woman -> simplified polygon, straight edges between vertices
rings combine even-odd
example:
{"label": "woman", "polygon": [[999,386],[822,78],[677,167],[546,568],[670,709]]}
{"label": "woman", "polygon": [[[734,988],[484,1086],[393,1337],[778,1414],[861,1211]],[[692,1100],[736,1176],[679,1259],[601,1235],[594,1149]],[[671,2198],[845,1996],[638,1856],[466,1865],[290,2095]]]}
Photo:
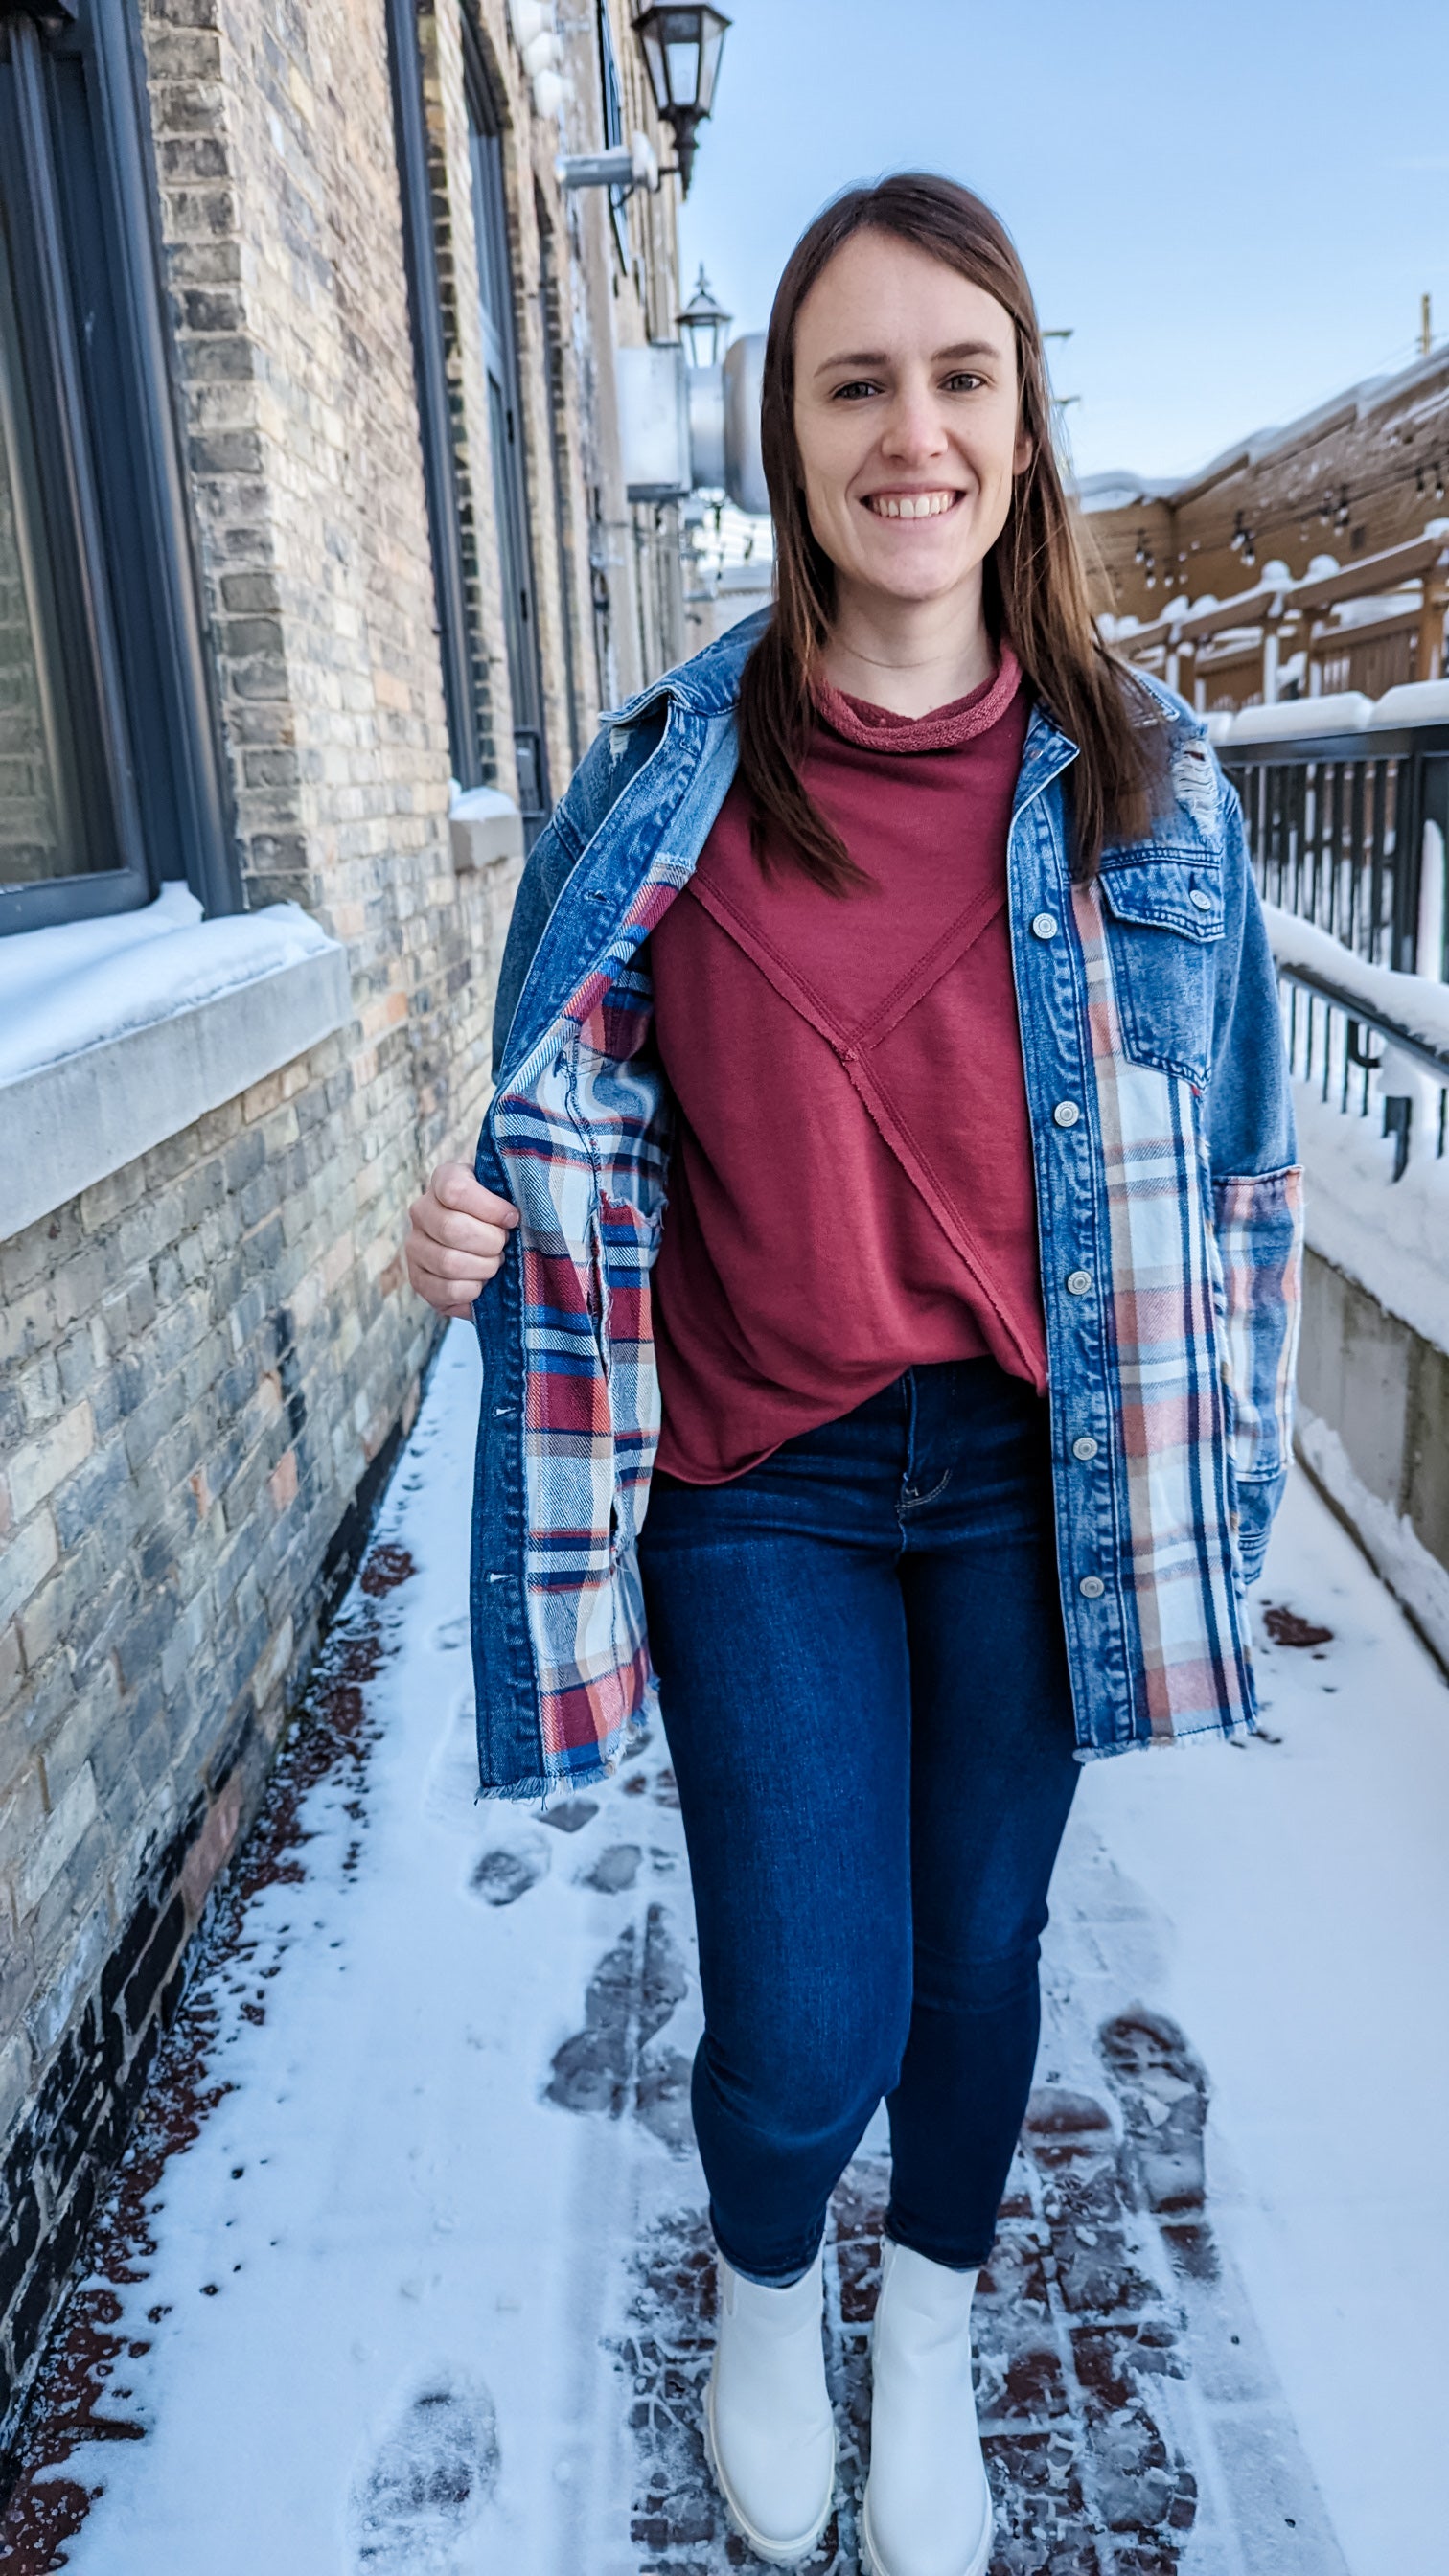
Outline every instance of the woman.
{"label": "woman", "polygon": [[1257,1575],[1285,1475],[1298,1263],[1298,1182],[1272,969],[1234,800],[1181,702],[1110,661],[1095,636],[1053,450],[1040,333],[1016,252],[991,212],[948,180],[912,175],[844,195],[810,226],[783,275],[769,332],[761,429],[778,546],[777,601],[612,716],[525,869],[499,984],[495,1089],[476,1166],[443,1165],[411,1212],[412,1281],[443,1314],[475,1314],[486,1365],[475,1518],[474,1620],[483,1785],[521,1797],[605,1774],[659,1700],[690,1843],[706,2022],[693,2101],[719,2251],[720,2325],[705,2422],[717,2480],[744,2538],[772,2564],[807,2556],[830,2515],[835,2444],[822,2362],[820,2241],[828,2195],[884,2096],[894,2169],[879,2306],[864,2547],[873,2576],[981,2576],[992,2520],[972,2405],[969,2315],[1032,2078],[1047,1887],[1081,1761],[1141,1743],[1242,1732],[1253,1720],[1243,1587]]}

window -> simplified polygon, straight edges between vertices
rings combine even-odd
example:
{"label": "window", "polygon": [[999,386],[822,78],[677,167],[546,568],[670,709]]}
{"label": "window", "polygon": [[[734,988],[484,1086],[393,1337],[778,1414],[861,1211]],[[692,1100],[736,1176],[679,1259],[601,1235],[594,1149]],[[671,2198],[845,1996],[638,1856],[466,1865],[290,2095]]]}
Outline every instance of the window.
{"label": "window", "polygon": [[387,21],[409,302],[443,686],[453,772],[464,789],[486,783],[477,700],[469,656],[466,590],[426,128],[423,103],[416,0],[387,0]]}
{"label": "window", "polygon": [[0,3],[0,933],[140,906],[168,879],[187,879],[211,912],[239,908],[203,647],[191,533],[184,500],[157,275],[144,129],[126,16],[117,0],[73,0],[37,15]]}
{"label": "window", "polygon": [[[602,99],[603,149],[622,147],[625,141],[621,78],[614,48],[607,0],[596,0]],[[629,264],[627,193],[618,187],[609,190],[613,228],[621,265],[627,271]]]}
{"label": "window", "polygon": [[482,344],[487,387],[494,504],[520,806],[528,839],[535,837],[549,809],[541,671],[528,496],[502,137],[477,50],[470,42],[466,53],[473,207]]}

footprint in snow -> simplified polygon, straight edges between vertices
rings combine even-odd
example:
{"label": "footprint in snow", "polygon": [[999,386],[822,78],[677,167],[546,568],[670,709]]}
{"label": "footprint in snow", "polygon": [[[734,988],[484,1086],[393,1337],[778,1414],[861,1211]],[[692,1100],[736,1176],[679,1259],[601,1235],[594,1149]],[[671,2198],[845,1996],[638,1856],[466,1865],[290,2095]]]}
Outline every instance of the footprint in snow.
{"label": "footprint in snow", "polygon": [[581,1880],[581,1884],[603,1892],[614,1894],[626,1892],[634,1887],[642,1855],[641,1848],[638,1844],[623,1843],[610,1846],[601,1853],[593,1868]]}
{"label": "footprint in snow", "polygon": [[517,1849],[498,1848],[484,1854],[473,1869],[469,1881],[470,1890],[491,1906],[500,1907],[514,1903],[540,1881],[549,1868],[549,1847],[539,1839]]}
{"label": "footprint in snow", "polygon": [[597,1964],[585,1995],[585,2026],[556,2050],[544,2098],[564,2109],[618,2118],[627,2108],[675,2154],[686,2154],[692,2137],[689,2107],[691,2060],[659,2039],[689,1990],[688,1973],[663,1906],[653,1903],[648,1909],[642,1940],[633,1924]]}
{"label": "footprint in snow", "polygon": [[499,2454],[493,2401],[481,2381],[445,2368],[432,2375],[411,2400],[355,2482],[351,2499],[352,2561],[355,2570],[379,2576],[454,2576],[458,2539],[476,2523],[498,2483]]}

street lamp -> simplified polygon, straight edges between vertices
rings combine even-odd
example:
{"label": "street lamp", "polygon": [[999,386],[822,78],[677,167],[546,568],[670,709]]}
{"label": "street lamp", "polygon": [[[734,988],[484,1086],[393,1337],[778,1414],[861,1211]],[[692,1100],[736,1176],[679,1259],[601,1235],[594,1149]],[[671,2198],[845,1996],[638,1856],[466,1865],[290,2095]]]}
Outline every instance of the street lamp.
{"label": "street lamp", "polygon": [[691,369],[713,368],[722,361],[731,317],[715,300],[701,263],[695,290],[689,302],[676,316]]}
{"label": "street lamp", "polygon": [[644,9],[632,22],[643,49],[658,115],[673,130],[682,189],[687,196],[695,151],[697,124],[710,117],[724,36],[731,22],[719,9],[691,0],[691,5],[655,5]]}

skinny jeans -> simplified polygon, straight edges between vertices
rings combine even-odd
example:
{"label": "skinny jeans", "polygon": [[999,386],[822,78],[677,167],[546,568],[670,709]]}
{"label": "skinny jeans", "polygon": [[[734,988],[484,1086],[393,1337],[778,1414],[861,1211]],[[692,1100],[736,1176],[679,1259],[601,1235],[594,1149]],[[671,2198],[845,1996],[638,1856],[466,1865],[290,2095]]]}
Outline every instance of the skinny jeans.
{"label": "skinny jeans", "polygon": [[986,2259],[1032,2079],[1040,2021],[1038,1960],[1051,1874],[1079,1773],[1056,1573],[1046,1404],[1028,1386],[984,1358],[914,1367],[848,1414],[793,1439],[733,1482],[699,1488],[657,1473],[639,1546],[649,1631],[689,1849],[706,2023],[693,2072],[693,2113],[718,2245],[733,2268],[763,2283],[788,2283],[814,2260],[830,2194],[884,2097],[893,2155],[888,2234],[943,2265],[970,2269]]}

